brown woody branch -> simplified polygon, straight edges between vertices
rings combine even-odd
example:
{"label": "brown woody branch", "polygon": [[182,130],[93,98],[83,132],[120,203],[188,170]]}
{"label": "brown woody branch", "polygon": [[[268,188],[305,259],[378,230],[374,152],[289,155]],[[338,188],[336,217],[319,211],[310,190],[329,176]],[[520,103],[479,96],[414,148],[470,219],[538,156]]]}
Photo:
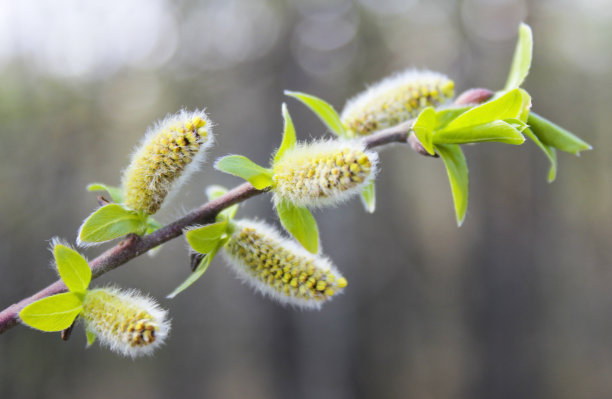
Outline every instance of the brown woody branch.
{"label": "brown woody branch", "polygon": [[[267,190],[257,190],[249,183],[243,183],[218,198],[203,205],[177,220],[146,236],[129,235],[115,246],[89,262],[94,278],[126,263],[130,260],[182,234],[184,229],[192,225],[212,223],[219,212],[228,207],[265,192]],[[408,120],[393,127],[385,129],[363,138],[367,148],[369,149],[393,143],[409,143],[412,149],[423,155],[429,155],[424,149],[416,137],[411,131],[414,120]],[[29,304],[42,298],[67,291],[67,287],[62,281],[58,280],[35,294],[12,305],[0,312],[0,334],[4,332],[17,324],[19,320],[18,315],[19,311]],[[465,105],[478,104],[486,101],[492,97],[494,93],[487,89],[478,88],[467,90],[455,100],[454,105]],[[102,204],[107,201],[100,197],[98,201]]]}
{"label": "brown woody branch", "polygon": [[[230,206],[265,192],[265,190],[257,190],[249,183],[243,183],[220,197],[203,205],[177,220],[146,236],[129,235],[116,245],[89,262],[94,279],[95,278],[126,263],[132,259],[143,254],[153,248],[181,235],[184,229],[193,225],[211,223],[219,212]],[[12,305],[0,312],[0,334],[19,323],[18,312],[29,304],[39,299],[66,291],[67,287],[62,281],[58,280],[35,294]],[[372,148],[392,143],[407,143],[413,121],[409,121],[391,128],[382,130],[364,138],[367,148]]]}

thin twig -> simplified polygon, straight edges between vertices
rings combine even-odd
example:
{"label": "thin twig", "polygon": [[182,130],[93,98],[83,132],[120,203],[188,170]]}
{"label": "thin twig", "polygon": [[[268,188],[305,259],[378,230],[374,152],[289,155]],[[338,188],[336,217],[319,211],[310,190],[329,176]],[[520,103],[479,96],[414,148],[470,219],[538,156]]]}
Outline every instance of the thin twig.
{"label": "thin twig", "polygon": [[[185,228],[193,225],[211,223],[219,212],[228,207],[265,192],[267,190],[257,190],[249,183],[243,183],[216,199],[204,204],[181,218],[163,227],[151,234],[141,237],[133,234],[129,235],[116,245],[89,262],[94,279],[95,278],[126,263],[132,259],[163,243],[180,236]],[[0,312],[0,334],[18,324],[18,315],[19,311],[29,304],[39,299],[67,291],[67,286],[59,280],[34,294],[12,305]],[[392,143],[406,143],[411,130],[412,120],[391,128],[382,130],[363,139],[368,149]]]}

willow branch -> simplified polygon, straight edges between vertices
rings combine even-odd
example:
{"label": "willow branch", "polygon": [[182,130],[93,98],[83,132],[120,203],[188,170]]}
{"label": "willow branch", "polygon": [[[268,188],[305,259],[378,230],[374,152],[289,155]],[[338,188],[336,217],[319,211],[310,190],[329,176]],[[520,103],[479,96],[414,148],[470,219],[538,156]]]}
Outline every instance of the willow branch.
{"label": "willow branch", "polygon": [[[243,183],[216,199],[206,203],[179,219],[146,236],[129,235],[116,245],[89,262],[94,279],[122,265],[155,247],[181,235],[185,228],[198,224],[205,224],[213,222],[217,214],[225,208],[244,201],[254,196],[264,193],[267,190],[257,190],[249,183]],[[42,298],[67,291],[67,286],[59,280],[34,294],[12,305],[0,312],[0,334],[19,323],[18,312],[29,304]],[[413,121],[408,121],[394,127],[382,130],[363,139],[368,149],[392,143],[407,143]]]}
{"label": "willow branch", "polygon": [[[182,234],[185,228],[195,225],[211,223],[215,220],[216,215],[224,209],[267,191],[255,189],[250,183],[243,183],[216,199],[202,205],[181,218],[163,227],[151,234],[142,237],[137,235],[131,234],[116,245],[89,262],[94,279],[126,263],[132,259]],[[429,155],[412,132],[413,119],[386,129],[381,130],[362,139],[368,149],[374,148],[393,143],[408,143],[413,150],[423,155]],[[42,298],[67,291],[67,286],[59,280],[34,294],[12,305],[0,312],[0,334],[19,323],[18,312],[29,304]],[[494,93],[486,88],[469,89],[454,100],[454,106],[459,106],[482,103],[491,98]],[[98,198],[101,205],[107,201],[102,198]]]}

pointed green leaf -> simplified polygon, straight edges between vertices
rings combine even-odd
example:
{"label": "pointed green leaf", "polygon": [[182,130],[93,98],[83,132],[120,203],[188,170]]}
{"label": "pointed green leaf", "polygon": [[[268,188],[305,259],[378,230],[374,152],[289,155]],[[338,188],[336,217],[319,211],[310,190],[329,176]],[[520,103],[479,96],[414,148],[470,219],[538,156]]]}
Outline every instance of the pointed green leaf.
{"label": "pointed green leaf", "polygon": [[520,87],[527,76],[531,65],[533,46],[533,41],[531,28],[526,23],[522,23],[519,27],[519,33],[517,45],[514,54],[509,75],[504,90],[511,90]]}
{"label": "pointed green leaf", "polygon": [[361,199],[365,209],[369,213],[374,213],[376,206],[375,187],[375,183],[373,180],[365,186],[362,190],[361,195]]}
{"label": "pointed green leaf", "polygon": [[434,129],[438,130],[442,129],[459,116],[467,111],[472,107],[468,106],[463,106],[465,107],[448,108],[436,111],[436,123]]}
{"label": "pointed green leaf", "polygon": [[207,197],[209,201],[212,201],[220,197],[228,192],[228,191],[225,187],[218,185],[211,185],[206,188],[205,192]]}
{"label": "pointed green leaf", "polygon": [[79,244],[103,242],[124,236],[130,233],[144,234],[146,230],[146,220],[134,211],[128,210],[117,204],[107,204],[94,212],[86,219],[80,229],[77,240]]}
{"label": "pointed green leaf", "polygon": [[89,330],[86,330],[87,347],[90,347],[95,341],[97,337],[95,333]]}
{"label": "pointed green leaf", "polygon": [[450,182],[455,209],[458,226],[461,226],[465,218],[468,201],[468,171],[465,157],[460,147],[454,144],[444,144],[440,145],[436,145],[436,150],[444,162]]}
{"label": "pointed green leaf", "polygon": [[591,150],[592,146],[570,132],[543,117],[532,112],[529,115],[527,122],[532,132],[540,139],[542,143],[560,150],[578,155],[580,151]]}
{"label": "pointed green leaf", "polygon": [[412,127],[413,132],[424,148],[429,154],[433,155],[435,154],[433,144],[433,132],[437,124],[437,119],[435,110],[431,107],[427,107],[420,113]]}
{"label": "pointed green leaf", "polygon": [[518,118],[520,120],[523,122],[527,122],[528,118],[532,105],[531,96],[523,89],[519,89],[520,94],[521,92],[522,98],[522,105],[521,112]]}
{"label": "pointed green leaf", "polygon": [[510,144],[518,145],[523,143],[525,139],[517,128],[521,129],[525,128],[520,125],[521,121],[517,119],[509,121],[515,122],[514,126],[506,121],[498,120],[480,125],[465,127],[452,130],[445,129],[437,132],[433,135],[433,143],[437,145],[440,144],[461,144],[483,142],[500,142]]}
{"label": "pointed green leaf", "polygon": [[153,219],[154,218],[148,217],[146,223],[146,234],[150,234],[158,230],[162,227],[163,227],[162,224]]}
{"label": "pointed green leaf", "polygon": [[49,332],[61,331],[71,326],[76,318],[82,310],[82,299],[74,293],[68,292],[44,298],[32,303],[21,310],[19,316],[24,323],[36,329]]}
{"label": "pointed green leaf", "polygon": [[283,138],[280,146],[278,150],[275,155],[274,160],[275,164],[279,159],[281,159],[284,153],[295,146],[297,139],[294,125],[285,103],[282,103],[282,112],[284,120],[284,127]]}
{"label": "pointed green leaf", "polygon": [[[218,198],[227,193],[228,190],[224,187],[217,185],[210,185],[206,190],[206,194],[210,202]],[[228,221],[233,219],[238,209],[239,204],[235,204],[225,209],[218,214],[215,221],[219,222],[224,220]]]}
{"label": "pointed green leaf", "polygon": [[[161,223],[160,223],[153,219],[154,218],[149,217],[147,220],[146,225],[146,230],[145,234],[150,234],[158,230],[162,227]],[[152,258],[156,256],[162,248],[164,244],[161,244],[147,251],[147,255]]]}
{"label": "pointed green leaf", "polygon": [[214,249],[203,257],[200,262],[196,268],[183,283],[178,286],[172,293],[167,296],[167,298],[171,299],[175,297],[186,289],[198,280],[207,270],[210,265],[212,260],[221,247],[222,248],[228,240],[228,237],[219,241]]}
{"label": "pointed green leaf", "polygon": [[557,166],[557,158],[555,149],[541,142],[535,134],[531,130],[527,128],[522,132],[529,138],[545,153],[548,158],[550,162],[550,167],[547,179],[550,184],[555,180],[556,176]]}
{"label": "pointed green leaf", "polygon": [[225,209],[218,214],[216,218],[217,221],[228,221],[232,220],[235,216],[239,208],[239,204],[235,204]]}
{"label": "pointed green leaf", "polygon": [[496,99],[475,107],[462,114],[446,126],[443,130],[454,130],[467,127],[485,124],[493,121],[520,117],[523,109],[524,102],[524,98],[523,94],[519,89],[515,89],[504,94]]}
{"label": "pointed green leaf", "polygon": [[61,244],[56,244],[54,248],[54,255],[57,268],[61,278],[71,292],[80,293],[85,293],[88,287],[92,277],[92,272],[85,258],[76,251],[68,247]]}
{"label": "pointed green leaf", "polygon": [[123,192],[121,188],[103,184],[104,183],[93,183],[87,186],[87,191],[106,191],[111,196],[112,200],[116,203],[123,203]]}
{"label": "pointed green leaf", "polygon": [[246,157],[239,155],[231,155],[219,158],[215,164],[215,168],[221,171],[244,179],[251,183],[256,189],[262,190],[272,185],[272,174],[271,170],[258,165]]}
{"label": "pointed green leaf", "polygon": [[284,228],[307,250],[312,253],[318,253],[319,242],[318,233],[318,227],[315,219],[309,210],[305,207],[297,206],[287,201],[280,201],[276,206],[280,221]]}
{"label": "pointed green leaf", "polygon": [[323,123],[327,126],[329,130],[337,136],[346,138],[350,138],[350,134],[346,130],[336,110],[327,102],[317,97],[304,93],[285,90],[285,95],[296,98],[308,107],[311,111],[315,113]]}
{"label": "pointed green leaf", "polygon": [[218,242],[227,230],[228,223],[227,220],[207,225],[187,231],[185,234],[186,238],[192,249],[199,253],[205,254],[211,252],[216,247]]}

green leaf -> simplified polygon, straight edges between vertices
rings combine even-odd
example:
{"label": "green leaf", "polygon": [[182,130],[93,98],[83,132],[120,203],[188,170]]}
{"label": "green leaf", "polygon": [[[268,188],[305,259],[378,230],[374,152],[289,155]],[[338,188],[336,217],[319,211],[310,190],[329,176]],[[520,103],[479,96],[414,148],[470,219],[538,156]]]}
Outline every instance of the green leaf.
{"label": "green leaf", "polygon": [[275,155],[274,160],[275,163],[282,158],[283,154],[288,150],[294,147],[297,141],[296,136],[295,128],[291,117],[288,111],[287,107],[284,102],[282,105],[282,112],[284,120],[284,127],[283,138],[280,146],[278,150]]}
{"label": "green leaf", "polygon": [[86,330],[87,347],[90,347],[95,341],[97,337],[95,333],[89,330]]}
{"label": "green leaf", "polygon": [[519,26],[519,33],[517,45],[514,54],[509,75],[504,90],[509,90],[520,87],[527,76],[530,68],[532,58],[533,46],[532,32],[530,27],[524,23]]}
{"label": "green leaf", "polygon": [[84,294],[88,287],[92,277],[92,272],[85,258],[76,251],[68,247],[61,244],[56,244],[54,247],[54,255],[57,268],[61,278],[71,292],[80,293]]}
{"label": "green leaf", "polygon": [[[212,201],[227,193],[228,190],[224,187],[217,185],[210,185],[206,190],[206,194],[209,201]],[[228,221],[233,219],[239,207],[238,203],[227,208],[222,211],[217,215],[216,220],[218,222],[225,220]]]}
{"label": "green leaf", "polygon": [[214,257],[219,250],[228,241],[228,237],[217,242],[217,244],[215,248],[204,256],[196,268],[188,278],[181,284],[170,294],[166,297],[170,299],[175,297],[194,283],[205,273]]}
{"label": "green leaf", "polygon": [[150,234],[158,230],[162,227],[163,227],[162,224],[153,219],[154,218],[148,217],[146,223],[146,234]]}
{"label": "green leaf", "polygon": [[455,144],[443,144],[441,145],[436,145],[436,150],[444,162],[450,182],[455,209],[457,222],[458,226],[461,226],[465,218],[468,201],[468,171],[465,157],[460,147]]}
{"label": "green leaf", "polygon": [[280,221],[283,226],[305,249],[314,254],[318,253],[319,242],[318,235],[318,227],[315,219],[309,210],[305,207],[297,206],[287,201],[280,201],[276,206]]}
{"label": "green leaf", "polygon": [[472,108],[469,106],[464,106],[466,107],[448,108],[436,111],[436,119],[435,130],[442,129],[459,116],[467,111]]}
{"label": "green leaf", "polygon": [[520,125],[521,121],[517,119],[511,119],[512,124],[502,120],[498,120],[480,125],[465,127],[452,130],[445,129],[437,132],[433,135],[433,143],[437,145],[440,144],[461,144],[483,142],[500,142],[510,144],[518,145],[523,143],[525,139],[518,129],[525,128]]}
{"label": "green leaf", "polygon": [[134,211],[128,210],[117,204],[107,204],[94,212],[86,219],[80,229],[77,240],[79,244],[103,242],[124,236],[130,233],[143,234],[146,230],[146,220]]}
{"label": "green leaf", "polygon": [[523,94],[519,89],[514,89],[504,94],[498,98],[475,107],[462,114],[447,125],[443,130],[455,130],[467,127],[485,124],[497,120],[501,120],[515,118],[519,118],[522,112],[525,98]]}
{"label": "green leaf", "polygon": [[225,209],[218,214],[216,218],[217,221],[229,221],[233,219],[239,208],[239,204],[235,204]]}
{"label": "green leaf", "polygon": [[205,254],[211,252],[216,247],[218,242],[225,233],[226,233],[228,224],[227,220],[215,223],[190,230],[185,233],[186,238],[192,249],[199,253]]}
{"label": "green leaf", "polygon": [[106,185],[102,183],[93,183],[87,186],[87,191],[106,191],[111,196],[112,200],[116,203],[123,203],[123,192],[121,188],[112,186]]}
{"label": "green leaf", "polygon": [[570,132],[543,117],[532,112],[529,115],[527,122],[531,130],[539,139],[542,143],[560,150],[578,155],[580,151],[591,150],[592,146]]}
{"label": "green leaf", "polygon": [[311,111],[315,113],[319,118],[328,128],[331,132],[340,137],[351,138],[351,135],[346,130],[336,110],[327,102],[315,96],[304,93],[285,90],[285,95],[296,98],[308,107]]}
{"label": "green leaf", "polygon": [[518,118],[520,120],[523,122],[527,122],[528,117],[532,106],[531,97],[524,89],[519,89],[520,92],[522,96],[522,107],[521,112]]}
{"label": "green leaf", "polygon": [[435,110],[431,107],[427,107],[420,113],[412,127],[413,132],[424,148],[429,154],[433,155],[435,154],[434,150],[433,141],[434,130],[437,124],[437,119]]}
{"label": "green leaf", "polygon": [[361,199],[365,209],[369,213],[374,213],[376,206],[375,187],[375,183],[372,179],[372,181],[364,187],[361,193]]}
{"label": "green leaf", "polygon": [[206,188],[206,194],[209,201],[212,201],[220,197],[228,192],[228,191],[225,187],[218,185],[211,185]]}
{"label": "green leaf", "polygon": [[21,310],[19,316],[24,323],[36,329],[49,332],[61,331],[71,326],[76,318],[82,310],[82,298],[73,292],[67,292],[44,298],[32,303]]}
{"label": "green leaf", "polygon": [[240,155],[230,155],[220,158],[215,164],[215,168],[220,171],[240,177],[248,181],[257,189],[262,190],[272,185],[272,170],[259,166],[249,159]]}
{"label": "green leaf", "polygon": [[[158,230],[162,227],[163,227],[161,223],[158,222],[151,217],[149,217],[146,222],[146,230],[145,234],[150,234]],[[147,251],[147,255],[152,258],[152,257],[156,256],[158,252],[162,249],[163,245],[164,244],[161,244]]]}
{"label": "green leaf", "polygon": [[555,149],[541,142],[535,134],[531,130],[527,128],[522,132],[529,138],[545,153],[548,158],[550,162],[550,167],[547,179],[550,184],[555,180],[557,171],[557,158]]}

